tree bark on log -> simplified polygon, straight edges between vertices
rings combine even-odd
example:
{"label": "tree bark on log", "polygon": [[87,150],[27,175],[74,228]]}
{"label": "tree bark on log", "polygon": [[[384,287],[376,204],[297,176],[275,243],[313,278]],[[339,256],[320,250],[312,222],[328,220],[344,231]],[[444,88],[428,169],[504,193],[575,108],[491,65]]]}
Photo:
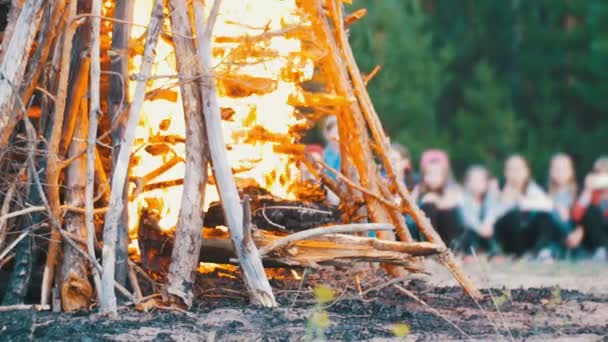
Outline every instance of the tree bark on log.
{"label": "tree bark on log", "polygon": [[[58,80],[57,91],[54,105],[52,125],[50,129],[50,133],[47,150],[47,168],[46,172],[47,182],[47,196],[54,218],[59,222],[59,229],[61,226],[61,207],[59,191],[59,182],[62,164],[62,161],[59,155],[59,146],[61,141],[62,133],[64,112],[68,94],[68,84],[70,69],[70,61],[72,53],[72,42],[76,28],[76,24],[68,25],[63,35],[63,44],[61,50],[61,59]],[[46,264],[43,276],[41,296],[41,305],[49,305],[49,298],[55,271],[61,237],[59,232],[52,228],[49,244]],[[72,2],[69,6],[67,12],[67,19],[71,24],[76,12],[76,2]]]}
{"label": "tree bark on log", "polygon": [[14,29],[0,65],[0,108],[0,147],[5,147],[8,143],[13,130],[15,126],[20,111],[14,110],[13,105],[19,93],[30,51],[36,34],[39,28],[41,16],[41,8],[45,1],[43,0],[27,0],[24,4],[22,9],[15,24]]}
{"label": "tree bark on log", "polygon": [[[74,311],[88,309],[93,295],[93,289],[88,279],[89,268],[87,260],[80,255],[68,244],[64,244],[61,280],[61,302],[63,311]],[[69,148],[68,157],[79,156],[66,168],[66,189],[64,195],[66,204],[81,207],[85,204],[85,190],[86,180],[83,176],[86,169],[86,159],[82,152],[86,146],[86,134],[88,127],[86,99],[81,98],[79,110],[75,113],[69,113],[78,117],[72,142]],[[65,231],[83,241],[87,241],[87,227],[82,213],[70,212],[65,215],[64,221]]]}
{"label": "tree bark on log", "polygon": [[168,293],[179,298],[188,308],[192,306],[193,294],[194,276],[199,261],[191,256],[200,254],[202,239],[200,229],[203,225],[203,207],[207,178],[208,156],[207,142],[202,114],[202,106],[199,82],[190,81],[199,73],[196,63],[196,49],[192,39],[188,38],[193,35],[188,13],[188,0],[171,0],[169,4],[170,8],[173,37],[177,62],[177,69],[180,79],[180,91],[182,99],[186,128],[186,167],[181,204],[175,235],[175,247],[172,254],[168,277]]}
{"label": "tree bark on log", "polygon": [[[112,28],[112,40],[110,60],[110,86],[108,96],[108,112],[111,124],[112,156],[112,162],[114,167],[118,156],[122,135],[125,129],[126,121],[126,111],[128,103],[128,98],[127,94],[129,78],[128,71],[129,52],[128,47],[130,39],[131,25],[127,23],[132,21],[134,1],[115,1],[114,15],[115,21]],[[125,205],[119,219],[117,231],[118,233],[116,255],[117,262],[116,267],[116,281],[124,286],[127,280],[128,270],[128,243],[129,245],[127,207]],[[127,202],[128,188],[125,184],[123,200]]]}
{"label": "tree bark on log", "polygon": [[262,264],[258,250],[250,239],[244,240],[244,230],[250,227],[243,227],[243,212],[235,182],[228,160],[221,124],[221,115],[212,67],[211,33],[221,4],[221,0],[215,0],[208,19],[204,27],[205,18],[203,5],[199,2],[194,2],[194,19],[197,36],[197,47],[202,69],[202,87],[203,110],[206,127],[214,178],[223,206],[230,233],[240,264],[245,284],[248,290],[251,302],[256,305],[261,305],[267,307],[276,307],[276,302]]}
{"label": "tree bark on log", "polygon": [[125,204],[124,191],[128,177],[131,152],[135,136],[135,130],[138,124],[141,110],[144,100],[147,81],[150,75],[155,54],[155,48],[159,38],[163,19],[163,0],[155,0],[148,29],[140,71],[138,76],[136,90],[130,107],[127,125],[121,140],[121,147],[115,162],[114,172],[112,176],[109,209],[105,218],[103,236],[104,244],[102,254],[103,259],[102,290],[100,308],[102,312],[115,315],[117,310],[116,297],[114,291],[117,234],[118,225],[123,214]]}

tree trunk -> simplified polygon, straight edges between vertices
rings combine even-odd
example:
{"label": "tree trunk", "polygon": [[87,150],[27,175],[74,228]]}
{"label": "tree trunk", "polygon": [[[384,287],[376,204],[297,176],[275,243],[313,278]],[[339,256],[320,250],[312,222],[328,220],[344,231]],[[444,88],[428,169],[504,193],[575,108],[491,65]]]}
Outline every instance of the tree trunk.
{"label": "tree trunk", "polygon": [[16,97],[19,93],[30,51],[36,34],[38,30],[41,16],[41,7],[45,0],[27,0],[23,6],[15,25],[15,29],[11,36],[0,66],[0,73],[2,76],[0,79],[0,146],[4,148],[8,143],[13,130],[16,124],[20,110],[14,110],[13,105]]}
{"label": "tree trunk", "polygon": [[135,136],[135,130],[138,124],[141,110],[144,100],[147,81],[150,75],[155,54],[154,50],[159,39],[163,18],[163,0],[155,0],[148,29],[140,71],[137,80],[137,84],[134,96],[129,112],[128,122],[121,140],[121,147],[115,162],[114,172],[112,176],[110,201],[108,211],[105,218],[103,237],[104,242],[102,254],[103,259],[102,290],[100,308],[102,312],[115,315],[117,310],[116,299],[114,291],[117,235],[118,225],[122,216],[125,205],[124,189],[128,178],[131,152]]}
{"label": "tree trunk", "polygon": [[225,216],[243,275],[244,281],[253,304],[269,307],[276,306],[275,298],[263,268],[259,253],[252,240],[244,238],[245,232],[251,228],[243,226],[243,212],[235,182],[228,160],[221,124],[221,115],[211,59],[211,33],[218,13],[221,0],[215,0],[209,19],[203,29],[205,18],[203,4],[194,1],[194,18],[197,35],[197,45],[199,57],[201,61],[202,87],[203,110],[214,176],[219,195],[223,205]]}
{"label": "tree trunk", "polygon": [[[110,76],[110,85],[108,97],[108,112],[111,124],[112,155],[113,167],[115,165],[120,149],[121,138],[126,124],[126,111],[128,103],[128,98],[127,94],[129,77],[128,72],[129,51],[128,46],[130,39],[131,25],[118,22],[113,22],[112,35],[112,43],[111,48],[113,53],[110,57],[110,69],[112,73]],[[125,286],[127,281],[128,267],[128,246],[129,242],[128,231],[128,226],[127,207],[124,205],[117,227],[116,268],[115,276],[118,283]],[[116,1],[114,11],[114,18],[118,20],[129,22],[132,20],[133,10],[133,1]],[[128,190],[126,185],[123,194],[123,201],[127,202]]]}
{"label": "tree trunk", "polygon": [[175,242],[176,248],[173,249],[168,277],[168,290],[169,294],[179,297],[188,308],[192,305],[193,295],[194,275],[198,265],[198,260],[195,256],[200,253],[202,238],[200,230],[203,225],[203,209],[204,197],[207,180],[208,152],[202,113],[199,82],[192,82],[198,71],[196,64],[196,50],[192,40],[187,38],[193,34],[190,24],[188,12],[188,2],[184,0],[171,0],[170,5],[171,19],[177,64],[177,70],[180,77],[180,87],[186,126],[186,167],[180,211],[175,234]]}
{"label": "tree trunk", "polygon": [[[61,303],[64,311],[75,311],[88,309],[93,295],[93,289],[88,279],[89,268],[87,260],[66,243],[64,243],[64,255],[62,264],[61,285]],[[66,168],[66,189],[64,195],[66,204],[77,207],[85,206],[85,185],[87,180],[83,176],[86,171],[86,159],[82,152],[86,146],[85,141],[88,127],[86,99],[80,98],[81,105],[75,113],[69,113],[78,117],[72,142],[69,148],[68,157],[74,157],[80,155]],[[87,241],[87,231],[83,213],[69,212],[65,214],[64,223],[65,230],[73,236],[77,237],[82,241]]]}

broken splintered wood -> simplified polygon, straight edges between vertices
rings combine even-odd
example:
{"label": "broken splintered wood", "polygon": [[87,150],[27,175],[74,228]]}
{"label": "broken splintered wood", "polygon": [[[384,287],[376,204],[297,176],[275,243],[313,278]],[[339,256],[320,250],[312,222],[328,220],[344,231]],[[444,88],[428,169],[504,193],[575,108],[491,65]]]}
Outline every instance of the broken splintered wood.
{"label": "broken splintered wood", "polygon": [[260,249],[260,254],[265,255],[274,250],[288,245],[298,241],[329,234],[340,233],[348,233],[363,232],[387,230],[394,230],[393,226],[389,224],[373,223],[367,224],[349,224],[315,228],[295,233],[274,241]]}
{"label": "broken splintered wood", "polygon": [[[321,227],[310,230],[314,236],[299,240],[294,239],[292,235],[284,235],[277,232],[256,229],[252,230],[253,243],[261,250],[270,250],[263,258],[265,267],[275,267],[286,266],[315,268],[324,265],[346,265],[358,262],[381,262],[404,266],[409,270],[415,272],[423,271],[415,261],[416,257],[442,254],[446,250],[436,244],[425,242],[407,242],[380,240],[375,238],[333,233],[331,227]],[[138,241],[140,246],[142,264],[147,269],[159,274],[166,274],[171,262],[170,258],[175,240],[171,233],[163,232],[158,225],[158,217],[145,211],[140,222]],[[234,245],[230,243],[228,232],[222,229],[204,228],[202,231],[203,239],[201,251],[197,260],[201,262],[226,263],[237,263]],[[353,231],[352,225],[347,229],[340,225],[339,231]],[[375,230],[381,226],[372,224],[367,227]],[[323,231],[327,235],[318,236],[318,231]],[[284,244],[285,239],[289,239],[288,244]],[[306,230],[295,234],[307,233]]]}
{"label": "broken splintered wood", "polygon": [[203,110],[209,144],[210,154],[216,186],[222,202],[227,223],[236,253],[239,259],[244,281],[249,293],[251,303],[268,307],[276,306],[276,302],[266,275],[256,246],[249,240],[243,240],[243,212],[237,188],[228,161],[221,123],[221,114],[213,72],[211,44],[211,33],[221,5],[221,0],[216,0],[213,4],[207,23],[205,19],[204,5],[199,2],[194,2],[194,19],[197,36],[197,47],[202,69],[200,74],[204,75],[201,87],[201,96],[203,100]]}

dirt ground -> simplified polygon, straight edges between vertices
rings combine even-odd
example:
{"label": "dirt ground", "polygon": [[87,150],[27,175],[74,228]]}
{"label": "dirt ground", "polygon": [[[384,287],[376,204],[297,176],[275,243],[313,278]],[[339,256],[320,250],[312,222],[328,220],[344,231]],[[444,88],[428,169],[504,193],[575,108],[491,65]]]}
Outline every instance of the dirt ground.
{"label": "dirt ground", "polygon": [[[487,297],[478,304],[464,295],[445,271],[432,263],[427,268],[434,274],[423,280],[414,280],[401,285],[426,304],[421,304],[392,285],[377,291],[369,290],[386,284],[388,280],[381,272],[364,268],[335,270],[331,269],[308,272],[305,281],[291,279],[271,280],[280,308],[264,309],[247,306],[239,281],[225,278],[202,277],[196,288],[200,298],[189,312],[161,310],[145,313],[126,306],[120,310],[118,319],[113,320],[89,313],[59,314],[29,311],[0,313],[0,341],[48,340],[53,341],[261,341],[299,341],[307,339],[307,325],[314,322],[329,323],[323,334],[327,340],[340,341],[434,340],[439,341],[462,340],[515,340],[608,341],[608,264],[586,263],[560,263],[548,265],[518,261],[501,264],[473,263],[464,267]],[[331,286],[336,295],[321,307],[314,298],[312,289],[319,285]],[[327,322],[310,317],[324,317],[314,314],[321,308],[328,314]],[[394,331],[397,326],[407,335],[396,338]],[[368,293],[360,296],[359,287]]]}

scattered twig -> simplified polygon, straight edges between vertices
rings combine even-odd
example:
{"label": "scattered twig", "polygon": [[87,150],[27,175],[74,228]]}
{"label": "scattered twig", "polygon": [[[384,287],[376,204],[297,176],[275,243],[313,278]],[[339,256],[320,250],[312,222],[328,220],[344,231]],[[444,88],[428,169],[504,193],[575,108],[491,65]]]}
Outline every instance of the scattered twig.
{"label": "scattered twig", "polygon": [[265,211],[265,207],[263,207],[262,209],[261,207],[262,214],[265,220],[271,225],[282,230],[286,230],[288,229],[284,226],[276,223],[269,219]]}
{"label": "scattered twig", "polygon": [[46,311],[50,310],[50,306],[48,305],[25,304],[18,304],[16,305],[4,306],[0,306],[0,312],[7,312],[21,310],[29,310],[42,311]]}
{"label": "scattered twig", "polygon": [[[508,333],[511,341],[515,341],[515,340],[509,328],[506,323],[504,316],[497,303],[492,291],[491,287],[489,283],[489,279],[486,278],[486,285],[492,301],[502,322],[503,327]],[[471,251],[476,261],[479,266],[480,272],[482,274],[488,274],[487,270],[484,270],[476,253],[473,247],[471,247]],[[503,336],[499,334],[497,325],[492,321],[487,313],[479,303],[474,299],[477,304],[486,315],[486,316],[495,329],[498,335]]]}
{"label": "scattered twig", "polygon": [[465,332],[459,327],[445,316],[435,309],[431,307],[425,302],[416,296],[415,294],[399,285],[393,283],[393,286],[403,293],[417,302],[430,310],[430,311],[444,320],[452,326],[468,339],[472,341],[472,337]]}
{"label": "scattered twig", "polygon": [[20,234],[18,238],[17,238],[0,253],[0,260],[2,260],[8,253],[12,251],[13,248],[31,232],[29,230],[25,230]]}

